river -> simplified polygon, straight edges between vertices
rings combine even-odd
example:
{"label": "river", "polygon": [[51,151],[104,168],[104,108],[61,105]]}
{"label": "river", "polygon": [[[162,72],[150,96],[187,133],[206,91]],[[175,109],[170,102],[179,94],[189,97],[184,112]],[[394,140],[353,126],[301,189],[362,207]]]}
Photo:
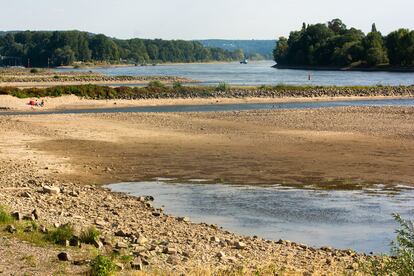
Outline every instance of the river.
{"label": "river", "polygon": [[[165,65],[151,66],[121,67],[86,69],[77,69],[77,71],[93,71],[112,76],[163,76],[167,75],[184,77],[200,81],[205,85],[215,85],[221,82],[224,82],[235,85],[251,86],[284,84],[295,85],[319,85],[342,86],[371,85],[414,85],[414,73],[382,72],[329,71],[295,70],[276,69],[271,67],[275,64],[273,61],[256,61],[246,65],[237,63],[184,64]],[[75,70],[73,69],[58,69],[61,70]]]}

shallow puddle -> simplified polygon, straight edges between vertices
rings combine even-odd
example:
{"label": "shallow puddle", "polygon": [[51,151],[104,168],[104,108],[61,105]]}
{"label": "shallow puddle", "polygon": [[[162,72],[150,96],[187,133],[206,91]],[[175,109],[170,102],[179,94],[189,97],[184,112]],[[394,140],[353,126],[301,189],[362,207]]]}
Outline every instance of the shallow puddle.
{"label": "shallow puddle", "polygon": [[212,224],[217,224],[227,230],[241,234],[251,236],[255,235],[271,240],[286,239],[317,247],[328,246],[343,249],[351,248],[360,252],[388,253],[390,243],[395,237],[395,230],[397,226],[393,220],[392,213],[399,213],[405,218],[414,220],[414,188],[401,186],[390,189],[380,185],[375,185],[365,189],[353,190],[336,190],[302,189],[278,186],[278,185],[261,187],[253,186],[241,186],[218,184],[204,184],[198,179],[191,184],[175,183],[171,180],[159,179],[153,182],[123,183],[108,186],[113,190],[119,192],[123,192],[137,196],[148,195],[155,196],[155,207],[165,207],[166,213],[181,216],[189,217],[194,222],[204,222]]}

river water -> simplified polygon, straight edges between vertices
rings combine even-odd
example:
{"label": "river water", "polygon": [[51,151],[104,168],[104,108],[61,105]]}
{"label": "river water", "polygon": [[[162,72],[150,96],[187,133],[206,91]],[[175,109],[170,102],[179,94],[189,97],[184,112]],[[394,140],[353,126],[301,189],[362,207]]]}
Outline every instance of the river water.
{"label": "river water", "polygon": [[404,186],[389,188],[379,185],[357,190],[322,190],[310,187],[306,189],[293,188],[276,185],[263,187],[253,186],[241,186],[218,184],[204,184],[195,179],[192,183],[186,184],[175,181],[158,180],[153,182],[125,183],[109,185],[112,190],[131,194],[136,196],[151,195],[155,197],[155,206],[160,207],[164,206],[167,213],[177,216],[187,216],[194,222],[202,222],[217,224],[227,230],[249,236],[257,235],[264,238],[275,240],[286,239],[317,247],[328,246],[344,249],[353,249],[359,252],[389,253],[390,242],[395,238],[394,232],[397,226],[393,220],[392,213],[399,213],[407,219],[414,219],[414,188]]}
{"label": "river water", "polygon": [[304,109],[321,108],[344,107],[373,106],[405,106],[414,107],[414,98],[403,98],[401,99],[389,99],[367,100],[353,100],[331,101],[306,102],[264,103],[221,104],[191,105],[175,105],[153,106],[120,107],[89,109],[71,109],[44,111],[16,112],[0,111],[0,115],[32,115],[65,114],[78,114],[101,113],[140,113],[145,112],[152,113],[191,112],[215,112],[238,111],[261,110],[292,109]]}
{"label": "river water", "polygon": [[[108,68],[82,69],[78,69],[78,71],[93,71],[113,76],[163,76],[167,75],[172,76],[179,76],[201,81],[201,84],[210,85],[215,85],[221,82],[225,82],[235,85],[254,85],[252,86],[285,84],[294,85],[322,85],[343,86],[366,85],[414,85],[414,73],[382,72],[356,72],[334,71],[291,70],[275,69],[271,67],[275,64],[273,61],[257,61],[245,65],[237,63],[195,64],[186,64],[130,67]],[[75,70],[73,69],[59,69],[62,70]],[[312,79],[309,81],[309,74]]]}

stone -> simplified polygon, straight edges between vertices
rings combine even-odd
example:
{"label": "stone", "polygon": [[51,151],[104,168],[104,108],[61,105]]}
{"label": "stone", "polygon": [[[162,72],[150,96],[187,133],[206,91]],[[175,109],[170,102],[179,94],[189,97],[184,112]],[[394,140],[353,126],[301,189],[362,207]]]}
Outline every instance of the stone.
{"label": "stone", "polygon": [[156,217],[161,217],[162,215],[162,213],[158,211],[155,211],[151,214]]}
{"label": "stone", "polygon": [[177,254],[177,252],[178,252],[176,248],[170,247],[165,247],[163,251],[164,254],[168,254],[170,255]]}
{"label": "stone", "polygon": [[21,221],[23,218],[22,214],[17,211],[16,211],[12,213],[11,212],[11,216],[16,220]]}
{"label": "stone", "polygon": [[176,219],[179,221],[186,222],[190,222],[190,219],[187,217],[180,217]]}
{"label": "stone", "polygon": [[71,261],[71,257],[69,253],[66,252],[62,252],[58,254],[58,257],[59,261]]}
{"label": "stone", "polygon": [[131,268],[134,270],[142,270],[143,268],[143,264],[141,258],[142,257],[138,257],[134,259],[131,263]]}
{"label": "stone", "polygon": [[94,240],[93,243],[92,243],[95,248],[100,249],[104,247],[103,243],[99,240]]}
{"label": "stone", "polygon": [[168,263],[172,265],[178,265],[180,260],[177,256],[169,256],[167,260],[167,264]]}
{"label": "stone", "polygon": [[37,220],[39,219],[39,215],[37,209],[34,209],[31,214],[32,214],[32,215],[35,219],[36,220]]}
{"label": "stone", "polygon": [[34,221],[36,220],[34,215],[32,214],[27,215],[23,216],[23,220]]}
{"label": "stone", "polygon": [[225,257],[225,253],[221,251],[217,253],[216,256],[216,257],[220,258],[224,258]]}
{"label": "stone", "polygon": [[124,249],[128,248],[128,245],[125,243],[120,241],[118,242],[117,242],[115,247],[118,249]]}
{"label": "stone", "polygon": [[122,237],[129,237],[132,235],[130,234],[125,231],[121,229],[122,230],[119,230],[115,232],[115,236]]}
{"label": "stone", "polygon": [[47,186],[43,186],[43,192],[49,194],[59,194],[60,192],[60,188],[58,187]]}
{"label": "stone", "polygon": [[218,237],[212,236],[210,239],[211,242],[214,242],[219,243],[220,241],[220,239]]}
{"label": "stone", "polygon": [[32,198],[31,194],[29,192],[25,191],[26,192],[23,192],[19,195],[22,197],[28,198]]}
{"label": "stone", "polygon": [[69,241],[69,245],[75,247],[80,247],[81,243],[80,239],[78,238],[80,237],[71,237],[73,238]]}
{"label": "stone", "polygon": [[17,231],[17,230],[14,225],[9,225],[6,227],[6,231],[12,234],[16,233]]}
{"label": "stone", "polygon": [[41,225],[40,224],[39,231],[44,234],[48,233],[48,229],[45,227],[47,226]]}
{"label": "stone", "polygon": [[239,241],[240,242],[236,242],[235,245],[236,249],[237,249],[241,250],[246,248],[248,246],[244,243]]}
{"label": "stone", "polygon": [[148,243],[148,239],[143,236],[140,235],[138,239],[137,238],[137,243],[140,245],[146,245],[144,244]]}

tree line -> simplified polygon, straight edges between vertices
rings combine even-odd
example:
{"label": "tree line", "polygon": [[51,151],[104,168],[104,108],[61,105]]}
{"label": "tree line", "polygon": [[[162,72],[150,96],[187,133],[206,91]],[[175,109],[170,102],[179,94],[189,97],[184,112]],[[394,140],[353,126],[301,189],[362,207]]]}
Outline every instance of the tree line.
{"label": "tree line", "polygon": [[[136,63],[191,62],[224,61],[239,60],[243,58],[243,52],[239,51],[229,51],[217,48],[208,48],[203,46],[200,42],[177,40],[173,40],[169,41],[160,39],[151,40],[147,39],[133,39],[123,40],[108,37],[102,34],[93,34],[85,32],[75,31],[56,31],[52,32],[36,31],[25,31],[23,32],[12,32],[6,33],[0,36],[0,54],[3,58],[3,62],[7,65],[16,65],[13,62],[19,65],[39,67],[69,65],[75,62],[91,62],[124,63],[129,62]],[[7,58],[12,60],[7,64]]]}
{"label": "tree line", "polygon": [[301,30],[291,32],[288,38],[282,37],[280,38],[274,51],[274,59],[278,65],[287,66],[344,67],[364,67],[368,68],[389,67],[414,67],[414,32],[407,29],[400,29],[383,36],[377,29],[374,23],[370,32],[366,35],[360,30],[353,28],[349,28],[339,19],[335,19],[325,24],[308,25],[304,23]]}

